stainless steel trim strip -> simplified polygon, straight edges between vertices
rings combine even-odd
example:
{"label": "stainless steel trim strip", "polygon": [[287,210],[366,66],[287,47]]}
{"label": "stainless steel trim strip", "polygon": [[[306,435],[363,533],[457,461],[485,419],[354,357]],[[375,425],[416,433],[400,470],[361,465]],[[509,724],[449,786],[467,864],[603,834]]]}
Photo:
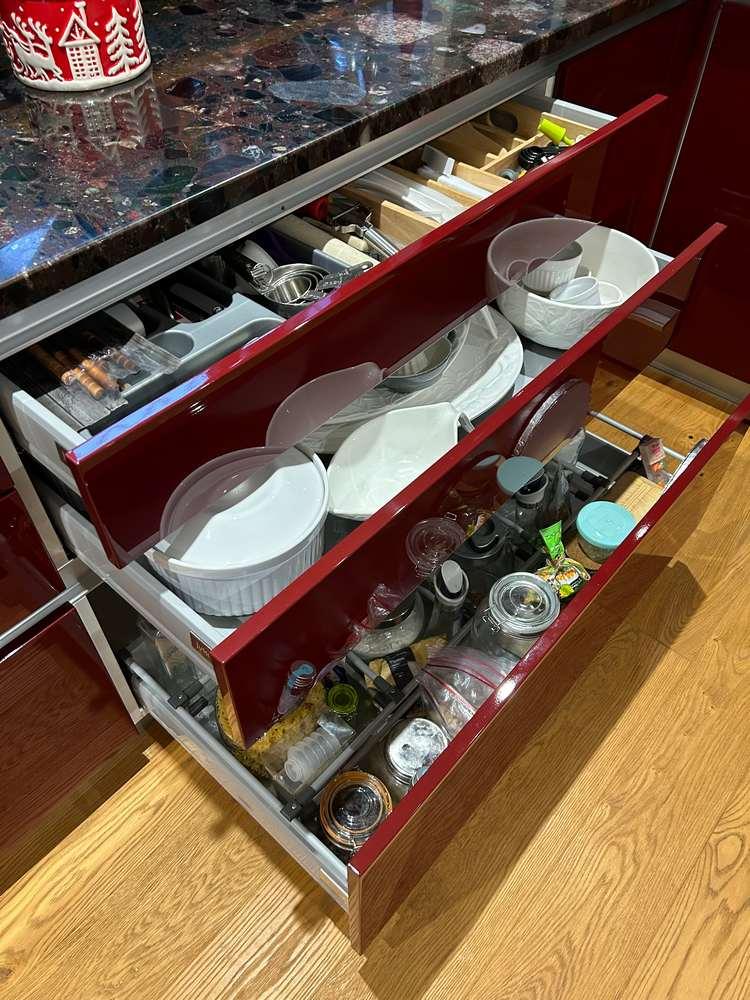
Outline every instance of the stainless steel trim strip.
{"label": "stainless steel trim strip", "polygon": [[702,83],[706,68],[715,38],[723,4],[720,4],[717,9],[705,53],[691,99],[687,115],[676,146],[675,152],[656,215],[655,222],[649,240],[649,247],[654,242],[681,154],[686,135],[690,127],[692,116]]}
{"label": "stainless steel trim strip", "polygon": [[[637,431],[618,421],[599,412],[591,410],[590,415],[614,428],[639,440],[644,436],[644,432]],[[682,463],[686,456],[664,445],[664,452]]]}
{"label": "stainless steel trim strip", "polygon": [[153,282],[209,254],[377,167],[509,99],[552,75],[560,63],[680,4],[685,0],[666,0],[636,16],[608,27],[586,39],[579,40],[555,55],[543,57],[531,65],[486,86],[299,177],[137,255],[0,321],[0,360]]}
{"label": "stainless steel trim strip", "polygon": [[67,604],[72,604],[86,595],[92,587],[92,581],[95,581],[94,586],[98,585],[100,581],[94,574],[87,570],[82,579],[67,587],[14,626],[0,634],[0,650],[23,636],[25,632],[37,626],[50,614]]}

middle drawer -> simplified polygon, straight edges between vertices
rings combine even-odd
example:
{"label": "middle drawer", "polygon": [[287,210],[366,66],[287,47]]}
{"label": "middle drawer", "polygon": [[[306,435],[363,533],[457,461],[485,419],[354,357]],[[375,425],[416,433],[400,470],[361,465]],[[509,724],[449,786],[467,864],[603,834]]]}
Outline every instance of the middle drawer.
{"label": "middle drawer", "polygon": [[[22,442],[59,478],[79,492],[111,561],[122,567],[160,538],[161,517],[170,498],[189,475],[216,458],[240,449],[267,445],[272,424],[295,406],[297,441],[424,347],[455,327],[491,298],[484,279],[487,246],[498,232],[520,221],[562,214],[581,232],[598,222],[626,231],[638,201],[640,152],[657,142],[665,101],[657,96],[615,120],[589,112],[582,113],[600,127],[557,156],[406,245],[397,254],[291,318],[270,333],[242,346],[86,440],[6,379],[2,384],[6,415],[16,425]],[[294,395],[322,378],[330,380],[316,397]],[[561,246],[536,247],[534,256],[547,257]],[[128,483],[128,502],[123,504],[122,483]]]}

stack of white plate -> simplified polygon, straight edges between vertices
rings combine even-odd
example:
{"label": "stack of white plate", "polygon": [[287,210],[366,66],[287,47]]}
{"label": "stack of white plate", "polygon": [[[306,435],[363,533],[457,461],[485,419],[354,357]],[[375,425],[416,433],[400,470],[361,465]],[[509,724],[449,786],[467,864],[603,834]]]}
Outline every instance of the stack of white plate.
{"label": "stack of white plate", "polygon": [[441,403],[450,403],[473,421],[512,393],[514,385],[523,365],[523,349],[520,339],[509,322],[494,309],[485,306],[456,329],[460,343],[447,367],[437,382],[428,387],[412,393],[399,393],[380,386],[370,390],[330,419],[314,433],[306,438],[304,445],[321,454],[334,454],[351,432],[375,418],[397,409]]}

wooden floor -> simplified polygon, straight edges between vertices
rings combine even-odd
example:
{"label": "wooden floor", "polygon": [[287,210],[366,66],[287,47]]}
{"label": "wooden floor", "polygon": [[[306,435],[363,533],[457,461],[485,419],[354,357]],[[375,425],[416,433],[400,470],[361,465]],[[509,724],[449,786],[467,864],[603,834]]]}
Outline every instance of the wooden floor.
{"label": "wooden floor", "polygon": [[[626,614],[610,604],[596,624],[611,636],[560,707],[534,738],[363,958],[347,945],[344,914],[181,749],[173,744],[155,749],[149,762],[0,899],[0,998],[11,1000],[211,1000],[281,998],[412,1000],[418,998],[514,1000],[747,1000],[750,996],[750,500],[750,439],[736,438],[725,452],[732,460],[703,474],[702,489],[714,496],[677,553],[631,595]],[[612,415],[646,431],[654,427],[644,408],[661,414],[666,442],[681,450],[717,427],[725,415],[706,399],[680,400],[665,380],[642,377],[607,408]]]}

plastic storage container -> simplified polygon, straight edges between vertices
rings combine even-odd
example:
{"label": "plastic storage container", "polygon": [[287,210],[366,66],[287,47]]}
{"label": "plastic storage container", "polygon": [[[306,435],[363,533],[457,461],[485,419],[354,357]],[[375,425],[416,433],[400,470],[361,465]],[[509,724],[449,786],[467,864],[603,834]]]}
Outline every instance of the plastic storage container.
{"label": "plastic storage container", "polygon": [[582,508],[577,517],[576,526],[581,546],[585,553],[596,562],[604,562],[635,527],[636,521],[632,513],[622,505],[607,501],[593,501]]}

